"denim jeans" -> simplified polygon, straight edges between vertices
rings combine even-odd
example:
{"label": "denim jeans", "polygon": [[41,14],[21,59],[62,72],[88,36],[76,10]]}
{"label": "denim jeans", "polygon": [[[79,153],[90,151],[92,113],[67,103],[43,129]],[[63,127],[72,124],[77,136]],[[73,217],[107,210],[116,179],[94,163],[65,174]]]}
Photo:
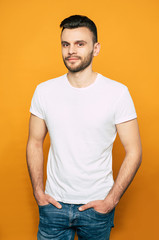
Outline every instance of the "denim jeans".
{"label": "denim jeans", "polygon": [[68,204],[61,202],[59,202],[62,206],[61,210],[50,204],[43,206],[39,206],[39,213],[40,217],[39,228],[37,236],[37,240],[74,240],[75,232],[77,232],[78,240],[109,240],[110,232],[112,227],[114,227],[113,220],[114,222],[114,214],[115,208],[110,212],[106,214],[100,213],[91,208],[80,212],[78,208],[84,204]]}

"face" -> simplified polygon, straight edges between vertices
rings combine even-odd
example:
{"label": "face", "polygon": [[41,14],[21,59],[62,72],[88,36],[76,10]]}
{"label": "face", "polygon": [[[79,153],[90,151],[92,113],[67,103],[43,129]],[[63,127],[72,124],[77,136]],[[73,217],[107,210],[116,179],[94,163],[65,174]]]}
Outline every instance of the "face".
{"label": "face", "polygon": [[77,72],[82,71],[88,67],[91,66],[92,62],[94,56],[97,55],[97,47],[98,43],[93,44],[93,34],[88,28],[84,27],[79,27],[81,28],[69,29],[64,29],[61,35],[62,54],[64,63],[67,68],[70,72]]}

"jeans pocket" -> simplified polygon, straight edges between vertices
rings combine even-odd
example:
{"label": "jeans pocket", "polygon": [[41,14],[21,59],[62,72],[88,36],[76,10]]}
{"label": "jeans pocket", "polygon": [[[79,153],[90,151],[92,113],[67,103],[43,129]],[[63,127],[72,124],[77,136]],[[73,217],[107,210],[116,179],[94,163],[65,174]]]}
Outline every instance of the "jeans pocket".
{"label": "jeans pocket", "polygon": [[112,212],[105,213],[102,213],[97,211],[93,208],[90,208],[92,211],[99,215],[104,215],[102,216],[110,215],[108,214]]}
{"label": "jeans pocket", "polygon": [[97,211],[93,208],[90,208],[91,218],[93,215],[93,219],[96,219],[98,223],[99,221],[102,222],[100,221],[107,223],[107,227],[108,226],[112,227],[110,228],[114,227],[114,216],[115,208],[109,212],[107,213],[101,213]]}
{"label": "jeans pocket", "polygon": [[38,205],[39,208],[45,208],[53,204],[50,203],[49,204],[43,205]]}

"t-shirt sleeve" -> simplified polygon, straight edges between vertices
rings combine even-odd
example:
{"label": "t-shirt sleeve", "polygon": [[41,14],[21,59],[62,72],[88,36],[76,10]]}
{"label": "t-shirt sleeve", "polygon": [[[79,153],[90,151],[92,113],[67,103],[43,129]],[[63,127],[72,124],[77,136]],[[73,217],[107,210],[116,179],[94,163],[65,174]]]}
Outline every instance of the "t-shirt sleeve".
{"label": "t-shirt sleeve", "polygon": [[44,119],[44,113],[40,97],[38,89],[38,86],[35,90],[34,94],[32,98],[30,109],[30,112],[38,117],[42,119]]}
{"label": "t-shirt sleeve", "polygon": [[117,124],[131,120],[137,118],[137,116],[133,101],[131,97],[127,87],[125,87],[124,91],[120,97],[117,101],[115,107],[115,124]]}

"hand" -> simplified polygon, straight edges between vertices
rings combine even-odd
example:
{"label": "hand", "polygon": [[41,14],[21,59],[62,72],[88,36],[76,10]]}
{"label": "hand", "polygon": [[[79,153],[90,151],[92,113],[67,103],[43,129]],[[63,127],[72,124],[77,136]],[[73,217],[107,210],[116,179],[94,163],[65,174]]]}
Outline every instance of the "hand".
{"label": "hand", "polygon": [[58,203],[60,202],[58,202],[53,198],[49,195],[44,193],[45,192],[39,192],[41,193],[37,193],[35,197],[38,205],[41,206],[48,205],[50,203],[56,207],[60,209],[61,208],[62,208],[61,204]]}
{"label": "hand", "polygon": [[91,208],[95,208],[93,209],[97,211],[97,212],[105,214],[110,212],[110,211],[114,209],[114,208],[117,204],[118,203],[114,204],[114,201],[108,196],[103,200],[98,200],[92,201],[80,207],[79,210],[81,211]]}

